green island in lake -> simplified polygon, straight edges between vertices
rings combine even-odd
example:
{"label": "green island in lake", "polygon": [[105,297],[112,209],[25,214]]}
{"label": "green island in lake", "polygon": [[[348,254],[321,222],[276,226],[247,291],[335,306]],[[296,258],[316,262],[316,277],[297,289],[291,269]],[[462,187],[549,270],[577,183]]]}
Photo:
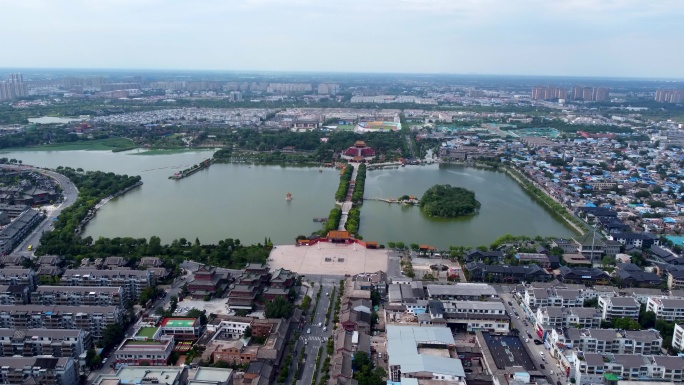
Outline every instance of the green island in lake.
{"label": "green island in lake", "polygon": [[444,218],[454,218],[476,214],[481,206],[480,202],[475,199],[475,193],[467,189],[460,187],[454,187],[448,185],[434,185],[427,190],[422,197],[419,204],[424,213],[431,217]]}

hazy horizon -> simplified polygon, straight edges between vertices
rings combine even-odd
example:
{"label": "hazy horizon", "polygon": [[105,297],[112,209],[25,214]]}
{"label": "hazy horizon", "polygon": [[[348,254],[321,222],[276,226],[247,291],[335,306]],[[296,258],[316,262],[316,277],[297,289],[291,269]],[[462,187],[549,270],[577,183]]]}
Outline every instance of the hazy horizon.
{"label": "hazy horizon", "polygon": [[493,76],[569,77],[644,79],[684,79],[684,51],[677,49],[684,34],[684,3],[673,0],[646,2],[639,0],[568,0],[559,2],[536,0],[377,0],[370,2],[358,0],[323,2],[312,0],[259,0],[231,1],[203,0],[192,3],[170,0],[66,0],[55,2],[44,0],[0,0],[4,16],[0,31],[6,36],[0,68],[144,71],[268,72]]}

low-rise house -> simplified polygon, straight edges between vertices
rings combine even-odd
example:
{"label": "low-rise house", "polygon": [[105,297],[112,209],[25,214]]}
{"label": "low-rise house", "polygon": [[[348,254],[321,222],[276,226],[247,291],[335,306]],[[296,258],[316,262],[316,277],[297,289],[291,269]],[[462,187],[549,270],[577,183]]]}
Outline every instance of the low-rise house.
{"label": "low-rise house", "polygon": [[576,244],[572,240],[566,239],[554,239],[551,243],[551,247],[554,248],[558,247],[559,248],[563,250],[563,254],[570,254],[577,253],[578,249]]}
{"label": "low-rise house", "polygon": [[111,256],[104,259],[104,267],[107,268],[112,268],[121,267],[125,266],[126,262],[124,258],[119,256]]}
{"label": "low-rise house", "polygon": [[495,289],[491,285],[480,283],[459,283],[452,285],[447,285],[431,284],[426,286],[426,291],[429,299],[448,300],[479,300],[483,298],[494,298],[498,297]]}
{"label": "low-rise house", "polygon": [[483,251],[476,249],[469,249],[465,254],[463,259],[467,262],[478,262],[483,263],[490,262],[487,264],[498,263],[502,263],[504,259],[504,254],[500,251]]}
{"label": "low-rise house", "polygon": [[229,289],[228,299],[227,303],[230,310],[250,310],[253,308],[257,295],[259,294],[255,286],[241,285],[234,285]]}
{"label": "low-rise house", "polygon": [[602,319],[607,320],[612,320],[618,318],[631,318],[635,320],[638,320],[640,308],[639,302],[633,297],[621,297],[603,296],[598,298],[598,305],[601,312]]}
{"label": "low-rise house", "polygon": [[582,267],[591,266],[592,262],[585,258],[584,254],[575,253],[570,254],[563,254],[562,258],[566,266],[571,267]]}
{"label": "low-rise house", "polygon": [[550,268],[550,263],[547,255],[542,253],[515,253],[515,257],[519,262],[520,264],[531,263],[536,264],[543,268]]}
{"label": "low-rise house", "polygon": [[564,282],[573,283],[598,284],[605,284],[609,282],[610,278],[606,272],[598,268],[582,267],[575,267],[571,268],[566,266],[561,266],[559,269],[559,279]]}
{"label": "low-rise house", "polygon": [[351,332],[356,331],[363,332],[369,334],[371,330],[371,315],[365,312],[351,309],[341,311],[339,316],[340,324],[345,331]]}
{"label": "low-rise house", "polygon": [[215,342],[217,345],[212,354],[212,361],[215,363],[221,361],[231,364],[237,364],[244,365],[256,360],[259,348],[258,346],[249,346],[245,344],[244,340],[233,340],[231,341],[225,341]]}
{"label": "low-rise house", "polygon": [[681,270],[677,269],[667,269],[667,283],[668,289],[673,290],[677,289],[684,288],[684,269]]}
{"label": "low-rise house", "polygon": [[610,239],[618,242],[624,245],[632,245],[638,248],[648,249],[653,245],[659,245],[660,243],[658,237],[654,234],[642,232],[626,232],[624,233],[616,233],[610,234]]}
{"label": "low-rise house", "polygon": [[367,334],[359,331],[349,332],[340,329],[335,331],[333,336],[334,340],[334,349],[335,353],[342,353],[342,352],[353,355],[357,352],[366,352],[370,358],[371,351],[370,336]]}
{"label": "low-rise house", "polygon": [[288,289],[295,285],[296,279],[296,274],[290,271],[281,268],[274,271],[272,274],[270,281],[270,286],[274,288]]}
{"label": "low-rise house", "polygon": [[25,238],[36,225],[44,219],[44,215],[39,211],[32,209],[28,209],[20,214],[7,226],[0,230],[0,255],[7,255]]}
{"label": "low-rise house", "polygon": [[0,265],[6,267],[23,268],[25,263],[28,261],[28,258],[22,255],[6,255],[0,257]]}
{"label": "low-rise house", "polygon": [[139,262],[139,266],[144,268],[157,267],[162,267],[163,263],[161,259],[157,257],[142,257]]}
{"label": "low-rise house", "polygon": [[[110,384],[121,385],[137,384],[144,385],[150,384],[167,385],[183,385],[188,383],[188,373],[189,365],[177,366],[131,366],[123,365],[113,373],[101,374],[97,375],[91,384],[96,385],[112,385]],[[206,385],[218,385],[214,382],[205,382]]]}
{"label": "low-rise house", "polygon": [[464,329],[469,332],[484,331],[489,331],[495,333],[508,333],[510,329],[510,318],[506,311],[502,302],[496,301],[441,301],[431,300],[428,305],[428,313],[418,315],[418,320],[421,325],[443,325],[454,326],[459,329]]}
{"label": "low-rise house", "polygon": [[465,265],[466,270],[469,272],[471,280],[477,281],[498,282],[507,282],[514,283],[536,281],[544,282],[549,280],[553,277],[537,264],[513,266],[505,265],[487,265],[483,263],[472,262]]}
{"label": "low-rise house", "polygon": [[168,364],[168,360],[174,349],[174,340],[173,336],[165,336],[156,340],[147,339],[145,340],[130,338],[125,339],[118,347],[114,353],[115,361],[117,365],[134,366],[164,366]]}
{"label": "low-rise house", "polygon": [[160,325],[161,336],[173,336],[176,341],[194,341],[198,339],[200,335],[201,327],[199,319],[186,317],[184,318],[167,318],[163,319]]}
{"label": "low-rise house", "polygon": [[[450,381],[465,385],[465,372],[460,360],[449,356],[448,349],[455,344],[451,330],[446,327],[422,327],[387,325],[388,381],[399,382],[406,378],[432,380],[436,379]],[[424,350],[424,346],[431,349]],[[438,352],[447,352],[442,355]]]}
{"label": "low-rise house", "polygon": [[619,280],[623,287],[643,287],[656,286],[660,285],[661,281],[660,277],[656,273],[646,272],[640,269],[637,270],[633,269],[617,269],[615,272],[616,278]]}
{"label": "low-rise house", "polygon": [[43,266],[58,266],[64,262],[64,258],[62,256],[54,255],[46,255],[39,257],[37,261],[37,264]]}
{"label": "low-rise house", "polygon": [[192,297],[200,299],[203,298],[216,296],[220,296],[227,287],[229,283],[229,275],[226,273],[219,273],[216,267],[205,265],[197,270],[194,274],[194,278],[188,283],[187,287]]}

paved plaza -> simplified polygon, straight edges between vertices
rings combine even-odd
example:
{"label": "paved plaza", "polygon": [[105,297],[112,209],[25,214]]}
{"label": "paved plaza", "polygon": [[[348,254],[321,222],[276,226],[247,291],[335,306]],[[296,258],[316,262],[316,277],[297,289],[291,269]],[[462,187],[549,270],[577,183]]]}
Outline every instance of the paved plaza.
{"label": "paved plaza", "polygon": [[343,275],[348,274],[352,275],[367,272],[386,271],[388,263],[388,254],[386,250],[367,249],[361,245],[349,244],[340,244],[321,242],[316,245],[308,246],[281,245],[274,247],[270,254],[268,264],[271,270],[282,268],[296,272],[300,274]]}

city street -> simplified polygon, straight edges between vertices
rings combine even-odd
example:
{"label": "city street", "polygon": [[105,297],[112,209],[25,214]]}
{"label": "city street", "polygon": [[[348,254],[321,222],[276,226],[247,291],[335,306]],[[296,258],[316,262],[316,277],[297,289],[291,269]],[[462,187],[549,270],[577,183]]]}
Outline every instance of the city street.
{"label": "city street", "polygon": [[[316,283],[312,306],[313,307],[315,303],[315,295],[320,289],[322,292],[314,317],[313,322],[309,323],[309,316],[306,316],[306,322],[302,328],[296,351],[299,352],[304,345],[305,349],[305,357],[303,361],[303,370],[298,384],[303,385],[307,385],[311,384],[314,374],[319,347],[322,347],[323,353],[320,363],[321,368],[326,355],[325,348],[328,338],[332,335],[333,317],[330,317],[330,321],[327,325],[325,321],[333,293],[333,288],[338,286],[341,276],[314,276],[308,275],[305,279]],[[308,329],[312,330],[310,334],[306,333]],[[328,329],[323,331],[324,326]]]}
{"label": "city street", "polygon": [[[519,329],[519,337],[528,348],[531,356],[537,366],[539,371],[544,373],[552,385],[559,381],[565,385],[567,378],[562,374],[557,360],[551,356],[550,351],[543,345],[538,345],[534,344],[534,339],[541,340],[534,329],[534,323],[526,315],[511,292],[514,287],[506,285],[493,285],[496,289],[502,299],[507,312],[511,313],[511,328]],[[541,369],[540,364],[544,364],[545,369]],[[532,338],[527,337],[529,332]],[[527,321],[527,327],[523,322]],[[530,341],[525,343],[526,338]],[[540,355],[543,351],[544,356]],[[512,306],[508,304],[509,300]]]}
{"label": "city street", "polygon": [[20,170],[30,170],[50,177],[57,181],[62,189],[64,200],[56,209],[49,212],[46,219],[40,223],[36,227],[15,249],[13,255],[21,255],[29,258],[33,257],[33,251],[28,251],[28,245],[32,245],[34,249],[39,245],[42,236],[44,232],[53,230],[53,222],[54,218],[58,217],[62,210],[72,205],[76,200],[78,196],[78,189],[68,178],[61,174],[51,171],[24,165],[18,166],[0,165],[3,169]]}

